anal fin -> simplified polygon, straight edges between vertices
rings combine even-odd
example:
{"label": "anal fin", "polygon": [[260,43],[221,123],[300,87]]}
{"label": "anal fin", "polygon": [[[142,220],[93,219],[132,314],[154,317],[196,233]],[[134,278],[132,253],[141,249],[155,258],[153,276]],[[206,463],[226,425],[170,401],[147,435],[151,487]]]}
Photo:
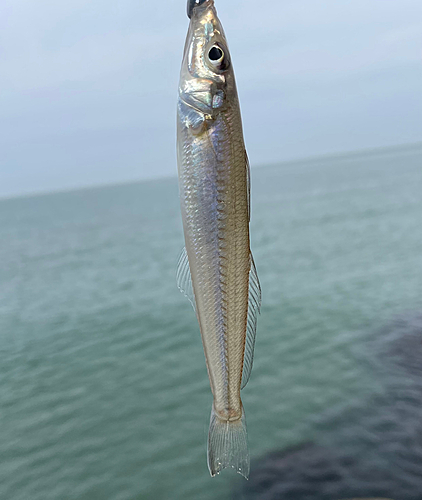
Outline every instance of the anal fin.
{"label": "anal fin", "polygon": [[248,382],[252,368],[253,362],[255,342],[257,322],[257,317],[260,311],[261,303],[261,289],[255,265],[252,254],[250,254],[250,260],[251,260],[249,276],[249,289],[248,304],[247,327],[244,358],[241,385],[242,390]]}
{"label": "anal fin", "polygon": [[193,306],[194,310],[196,310],[196,306],[195,301],[191,276],[188,258],[187,252],[185,247],[184,247],[179,258],[177,267],[176,276],[177,285],[180,291],[186,296]]}

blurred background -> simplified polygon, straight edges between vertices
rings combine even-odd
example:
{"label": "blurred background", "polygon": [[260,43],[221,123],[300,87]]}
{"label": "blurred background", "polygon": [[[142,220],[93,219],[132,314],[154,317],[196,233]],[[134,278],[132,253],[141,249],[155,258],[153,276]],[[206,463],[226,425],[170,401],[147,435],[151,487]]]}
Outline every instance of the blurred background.
{"label": "blurred background", "polygon": [[212,399],[195,314],[175,285],[175,268],[183,243],[176,174],[175,143],[175,112],[179,69],[188,22],[185,0],[146,2],[1,0],[0,15],[0,498],[17,500],[94,499],[205,499],[320,500],[383,496],[397,500],[420,500],[422,488],[422,70],[422,4],[417,0],[303,0],[260,3],[249,0],[215,0],[230,46],[242,109],[246,143],[252,167],[252,246],[263,292],[262,314],[259,318],[254,367],[249,384],[243,393],[252,463],[249,483],[230,470],[211,480],[206,465],[206,441]]}

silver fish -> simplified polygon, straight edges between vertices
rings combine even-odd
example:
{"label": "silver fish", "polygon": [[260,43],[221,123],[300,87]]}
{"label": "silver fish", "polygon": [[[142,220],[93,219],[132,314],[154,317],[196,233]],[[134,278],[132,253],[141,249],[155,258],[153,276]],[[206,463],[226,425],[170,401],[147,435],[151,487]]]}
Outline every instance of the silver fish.
{"label": "silver fish", "polygon": [[177,274],[178,286],[193,304],[199,323],[211,388],[214,397],[208,439],[208,466],[212,477],[226,467],[231,467],[248,479],[249,459],[245,418],[239,391],[247,384],[252,366],[257,317],[261,301],[261,291],[250,248],[249,231],[250,209],[250,183],[249,166],[244,144],[240,111],[233,69],[225,35],[215,9],[213,0],[188,0],[188,15],[191,19],[185,45],[179,84],[177,134],[177,151],[181,208],[186,246],[180,258]]}

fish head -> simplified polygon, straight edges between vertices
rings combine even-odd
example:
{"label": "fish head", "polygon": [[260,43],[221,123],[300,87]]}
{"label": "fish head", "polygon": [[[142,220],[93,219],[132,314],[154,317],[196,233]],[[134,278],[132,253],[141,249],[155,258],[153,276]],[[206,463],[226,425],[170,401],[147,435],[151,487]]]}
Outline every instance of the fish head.
{"label": "fish head", "polygon": [[223,28],[217,15],[213,0],[188,0],[188,14],[190,14],[190,22],[185,45],[180,77],[179,94],[181,99],[198,111],[212,117],[216,115],[230,98],[236,94],[234,75],[227,43]]}

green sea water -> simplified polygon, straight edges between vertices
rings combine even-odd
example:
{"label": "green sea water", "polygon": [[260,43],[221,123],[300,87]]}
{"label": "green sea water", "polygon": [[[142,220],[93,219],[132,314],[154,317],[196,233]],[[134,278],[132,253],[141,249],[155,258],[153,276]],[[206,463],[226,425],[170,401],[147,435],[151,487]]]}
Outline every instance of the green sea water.
{"label": "green sea water", "polygon": [[[229,499],[244,480],[229,470],[212,479],[206,467],[206,441],[212,400],[196,318],[188,301],[180,294],[175,283],[175,268],[183,243],[176,178],[156,181],[0,201],[0,498],[6,500],[125,499]],[[414,146],[280,164],[252,170],[252,247],[263,293],[262,311],[259,318],[254,367],[248,386],[243,391],[252,466],[266,453],[303,442],[325,439],[336,446],[336,429],[328,429],[322,437],[320,423],[328,414],[338,414],[357,405],[371,406],[374,396],[384,393],[383,381],[373,374],[367,352],[368,340],[397,314],[422,309],[422,144]]]}

